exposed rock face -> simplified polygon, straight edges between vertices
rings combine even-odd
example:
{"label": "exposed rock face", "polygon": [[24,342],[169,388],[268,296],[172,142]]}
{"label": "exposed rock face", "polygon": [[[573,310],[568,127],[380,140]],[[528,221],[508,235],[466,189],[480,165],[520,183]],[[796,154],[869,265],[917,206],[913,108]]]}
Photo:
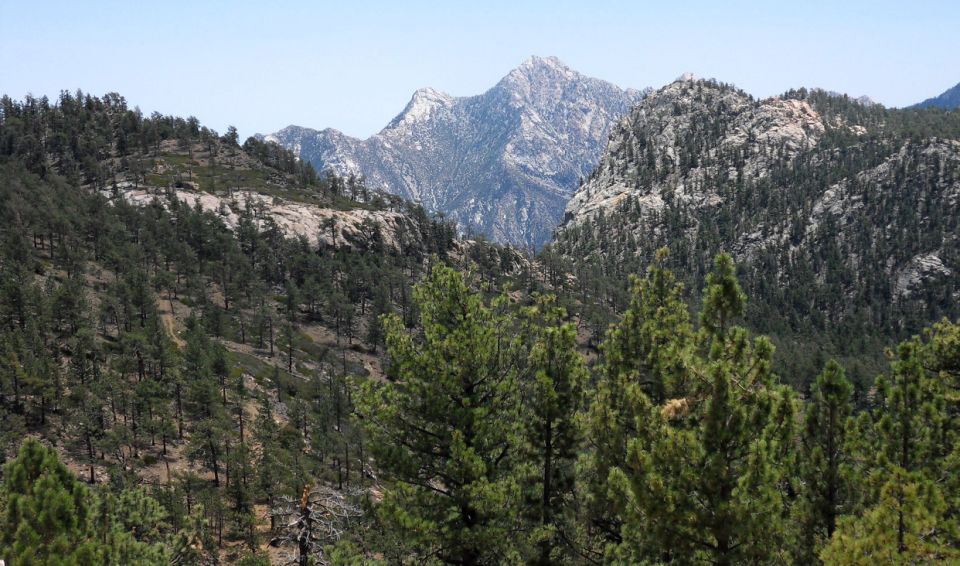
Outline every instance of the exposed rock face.
{"label": "exposed rock face", "polygon": [[253,211],[254,221],[261,230],[269,222],[273,222],[289,238],[305,237],[311,245],[329,248],[369,249],[373,245],[375,229],[379,231],[380,241],[386,249],[398,253],[411,243],[409,239],[419,232],[408,215],[398,211],[357,209],[340,210],[275,198],[251,191],[235,191],[230,197],[208,193],[174,189],[133,188],[132,184],[122,183],[118,185],[119,194],[129,203],[144,206],[149,204],[156,198],[164,199],[169,194],[180,201],[192,207],[199,205],[203,210],[217,214],[232,231],[238,227],[241,216],[248,208]]}
{"label": "exposed rock face", "polygon": [[[648,96],[612,130],[610,143],[595,172],[571,199],[553,247],[578,264],[598,259],[627,272],[643,269],[658,247],[669,246],[678,269],[691,274],[688,284],[701,285],[714,253],[730,251],[746,273],[746,284],[760,296],[755,311],[768,318],[796,308],[788,323],[796,324],[816,310],[817,324],[838,323],[848,314],[901,330],[909,327],[902,320],[960,315],[955,305],[960,283],[960,141],[943,137],[959,130],[960,121],[933,124],[917,115],[822,92],[793,91],[782,97],[759,100],[726,85],[684,77]],[[900,305],[896,315],[889,315],[889,304]]]}
{"label": "exposed rock face", "polygon": [[455,220],[462,231],[485,234],[500,242],[535,248],[546,242],[562,215],[565,204],[582,179],[592,171],[608,139],[610,127],[644,96],[641,91],[623,90],[611,84],[579,74],[553,58],[533,57],[511,72],[485,94],[460,99],[428,88],[416,91],[406,108],[379,133],[365,140],[353,139],[333,129],[319,131],[292,126],[265,137],[289,148],[319,169],[330,169],[342,175],[365,175],[368,185],[412,199]]}
{"label": "exposed rock face", "polygon": [[924,107],[937,107],[947,109],[953,109],[960,108],[960,82],[958,84],[936,97],[927,99],[915,105],[915,107],[923,108]]}
{"label": "exposed rock face", "polygon": [[[760,103],[741,92],[731,89],[718,89],[709,83],[695,80],[690,74],[648,96],[634,111],[614,128],[607,150],[595,172],[567,204],[568,221],[576,222],[599,211],[612,211],[628,196],[637,197],[641,207],[657,210],[664,206],[664,191],[670,191],[670,198],[694,207],[717,204],[720,198],[709,178],[764,177],[772,161],[779,159],[789,160],[799,152],[813,147],[826,130],[822,119],[807,101],[774,99]],[[689,151],[689,142],[713,134],[710,146],[694,154]],[[741,167],[734,167],[730,157],[736,160]]]}
{"label": "exposed rock face", "polygon": [[897,273],[895,292],[898,297],[908,297],[917,290],[922,288],[925,282],[933,278],[943,278],[952,275],[951,269],[945,266],[941,258],[935,253],[917,255],[903,268]]}

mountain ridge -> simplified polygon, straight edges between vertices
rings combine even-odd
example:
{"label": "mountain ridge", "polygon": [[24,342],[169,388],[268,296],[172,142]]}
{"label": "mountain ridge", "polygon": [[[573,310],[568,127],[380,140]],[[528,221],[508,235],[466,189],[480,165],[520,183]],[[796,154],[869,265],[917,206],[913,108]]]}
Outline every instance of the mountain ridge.
{"label": "mountain ridge", "polygon": [[644,91],[625,89],[578,73],[554,57],[530,57],[482,94],[458,98],[431,87],[416,90],[403,110],[376,134],[364,139],[350,137],[332,128],[318,130],[293,125],[263,137],[291,150],[320,170],[329,169],[339,174],[364,176],[369,185],[418,201],[456,221],[463,232],[484,234],[495,240],[529,248],[540,248],[549,238],[580,179],[589,174],[606,143],[610,126],[644,96]]}
{"label": "mountain ridge", "polygon": [[746,320],[753,329],[789,337],[802,334],[823,336],[831,355],[859,355],[846,336],[878,334],[900,339],[941,317],[956,317],[960,270],[960,241],[956,219],[960,211],[960,117],[934,109],[892,110],[821,90],[800,89],[762,100],[717,81],[676,81],[648,95],[612,130],[610,143],[596,170],[571,199],[550,251],[570,260],[580,275],[641,272],[661,247],[669,247],[672,268],[690,274],[687,287],[701,289],[715,253],[729,251],[740,266],[752,300]]}
{"label": "mountain ridge", "polygon": [[912,106],[912,108],[916,108],[937,107],[947,109],[953,109],[960,108],[960,82],[937,96],[929,98]]}

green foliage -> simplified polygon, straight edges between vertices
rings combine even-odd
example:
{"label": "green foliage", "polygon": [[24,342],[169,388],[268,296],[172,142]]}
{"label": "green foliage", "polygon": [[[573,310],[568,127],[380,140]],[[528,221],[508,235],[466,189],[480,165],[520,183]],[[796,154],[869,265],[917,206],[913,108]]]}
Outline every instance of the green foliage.
{"label": "green foliage", "polygon": [[522,462],[519,473],[524,490],[524,511],[533,525],[526,562],[532,564],[558,564],[571,562],[575,557],[572,541],[576,539],[577,516],[579,505],[576,496],[576,459],[581,446],[581,432],[576,421],[588,375],[583,358],[576,348],[576,329],[572,323],[563,323],[564,310],[556,307],[553,297],[545,297],[525,313],[532,343],[528,359],[528,375],[521,387],[522,406],[519,456]]}
{"label": "green foliage", "polygon": [[846,378],[843,368],[831,359],[814,383],[806,409],[797,463],[796,478],[798,499],[794,508],[794,519],[798,528],[794,560],[798,563],[816,563],[818,550],[831,538],[836,529],[837,517],[850,507],[852,485],[855,480],[844,473],[850,466],[850,456],[845,449],[847,420],[853,411],[853,386]]}
{"label": "green foliage", "polygon": [[[744,298],[735,277],[729,257],[719,256],[704,293],[703,326],[696,345],[690,346],[687,318],[675,315],[663,323],[681,325],[665,334],[680,340],[663,348],[679,355],[675,362],[691,380],[673,389],[675,398],[655,401],[633,381],[633,429],[626,437],[625,460],[609,469],[610,495],[622,510],[619,543],[607,548],[608,560],[634,564],[655,557],[689,563],[731,564],[774,561],[784,540],[784,462],[792,451],[793,398],[771,373],[772,345],[762,337],[750,342],[744,329],[729,324],[742,312]],[[648,280],[670,280],[669,274],[652,272]],[[670,293],[669,305],[678,302],[677,293]]]}
{"label": "green foliage", "polygon": [[4,471],[3,497],[6,508],[0,528],[0,555],[19,565],[43,564],[74,565],[101,563],[146,564],[166,564],[164,512],[157,502],[140,490],[122,491],[117,498],[108,493],[98,496],[77,480],[52,451],[33,439],[26,439],[17,457],[6,465]]}
{"label": "green foliage", "polygon": [[99,555],[100,547],[94,535],[92,497],[87,488],[77,481],[57,457],[56,453],[48,449],[35,440],[29,439],[23,443],[17,458],[5,465],[3,491],[6,508],[0,538],[1,553],[15,564],[76,564],[93,563]]}
{"label": "green foliage", "polygon": [[837,529],[819,556],[826,565],[850,565],[949,564],[960,560],[960,549],[945,545],[943,539],[942,526],[945,519],[945,504],[938,490],[931,484],[924,484],[911,481],[900,472],[895,472],[895,476],[883,485],[878,502],[859,516],[842,516]]}
{"label": "green foliage", "polygon": [[874,407],[851,422],[846,448],[851,458],[851,473],[858,478],[857,508],[839,520],[837,529],[820,555],[826,563],[940,563],[960,559],[960,532],[957,520],[958,505],[956,471],[960,456],[957,446],[956,351],[958,326],[942,321],[925,333],[900,344],[891,354],[891,374],[876,379]]}
{"label": "green foliage", "polygon": [[644,422],[654,403],[664,403],[673,398],[680,408],[683,403],[680,399],[691,377],[686,360],[695,341],[688,310],[683,300],[683,287],[664,266],[668,253],[662,250],[657,257],[657,262],[649,267],[645,278],[632,280],[632,299],[620,322],[610,328],[601,347],[604,359],[597,369],[598,382],[590,395],[590,403],[581,418],[590,450],[583,456],[580,468],[580,480],[584,485],[586,513],[589,519],[589,533],[603,543],[622,544],[623,507],[621,498],[609,495],[608,478],[613,468],[625,468],[629,441],[644,432]]}
{"label": "green foliage", "polygon": [[388,482],[376,512],[386,528],[396,533],[405,555],[403,561],[479,564],[506,560],[517,508],[518,488],[511,472],[510,447],[515,443],[517,348],[512,319],[504,313],[504,299],[485,304],[480,295],[471,291],[460,273],[437,264],[428,279],[415,290],[423,335],[420,341],[406,331],[399,317],[386,317],[384,322],[391,365],[390,383],[365,383],[358,404],[371,449]]}

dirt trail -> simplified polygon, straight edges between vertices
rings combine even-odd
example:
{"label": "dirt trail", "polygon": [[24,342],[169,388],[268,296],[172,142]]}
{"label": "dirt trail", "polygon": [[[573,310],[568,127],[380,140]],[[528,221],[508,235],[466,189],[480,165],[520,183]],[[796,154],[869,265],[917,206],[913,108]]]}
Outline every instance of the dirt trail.
{"label": "dirt trail", "polygon": [[166,304],[169,308],[173,309],[176,307],[168,301],[163,301],[158,298],[157,301],[157,307],[163,325],[171,339],[175,343],[177,347],[181,349],[186,346],[186,342],[178,336],[176,329],[175,313],[164,309],[162,305]]}

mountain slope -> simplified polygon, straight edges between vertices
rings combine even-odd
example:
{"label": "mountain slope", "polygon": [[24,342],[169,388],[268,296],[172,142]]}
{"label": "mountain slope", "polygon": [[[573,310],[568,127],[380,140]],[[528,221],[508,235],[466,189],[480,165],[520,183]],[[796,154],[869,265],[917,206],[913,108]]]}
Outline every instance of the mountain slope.
{"label": "mountain slope", "polygon": [[[427,215],[422,207],[332,176],[318,178],[314,170],[277,145],[249,139],[241,146],[233,129],[222,137],[194,120],[156,114],[145,117],[116,93],[100,97],[63,91],[57,100],[0,96],[0,462],[8,462],[24,437],[33,437],[54,450],[67,467],[57,465],[59,481],[71,480],[65,470],[96,486],[97,498],[82,508],[97,509],[98,535],[77,511],[84,493],[74,490],[58,520],[74,525],[77,536],[102,541],[103,555],[86,550],[82,564],[240,564],[289,561],[280,530],[290,521],[273,519],[287,501],[299,501],[305,486],[324,494],[335,484],[342,510],[376,481],[352,414],[353,379],[382,378],[387,368],[380,315],[395,313],[409,321],[415,316],[413,286],[436,261],[460,266],[469,259],[482,266],[484,282],[497,287],[508,270],[525,268],[521,257],[506,248],[455,239],[454,226]],[[26,533],[35,547],[47,544],[19,526],[19,516],[0,512],[0,557],[16,559],[7,533]],[[145,531],[143,556],[134,553],[134,535],[119,544],[111,533]],[[7,505],[11,474],[0,474],[0,499]],[[223,536],[189,544],[219,528]],[[134,513],[118,520],[119,509],[132,509]]]}
{"label": "mountain slope", "polygon": [[956,304],[960,279],[960,121],[939,110],[891,110],[818,91],[793,91],[761,102],[729,86],[710,81],[679,80],[651,94],[613,129],[610,144],[596,171],[572,198],[552,249],[580,265],[580,273],[595,271],[605,275],[642,270],[659,247],[669,246],[675,269],[689,274],[688,289],[701,289],[713,255],[721,250],[732,252],[740,265],[751,301],[747,322],[759,330],[781,335],[816,333],[848,353],[864,346],[866,340],[915,332],[926,321],[960,314]]}
{"label": "mountain slope", "polygon": [[483,233],[496,240],[534,248],[544,244],[563,213],[564,205],[578,184],[593,168],[607,140],[609,129],[643,94],[576,73],[554,58],[532,57],[482,95],[458,98],[428,88],[416,91],[406,108],[379,133],[365,140],[351,138],[333,129],[319,131],[292,126],[265,137],[290,149],[320,170],[331,169],[341,175],[365,175],[367,184],[420,202],[427,208],[444,213],[456,221],[463,231]]}
{"label": "mountain slope", "polygon": [[947,109],[951,109],[960,108],[960,82],[958,84],[939,95],[939,96],[927,99],[915,105],[916,108],[937,107]]}

